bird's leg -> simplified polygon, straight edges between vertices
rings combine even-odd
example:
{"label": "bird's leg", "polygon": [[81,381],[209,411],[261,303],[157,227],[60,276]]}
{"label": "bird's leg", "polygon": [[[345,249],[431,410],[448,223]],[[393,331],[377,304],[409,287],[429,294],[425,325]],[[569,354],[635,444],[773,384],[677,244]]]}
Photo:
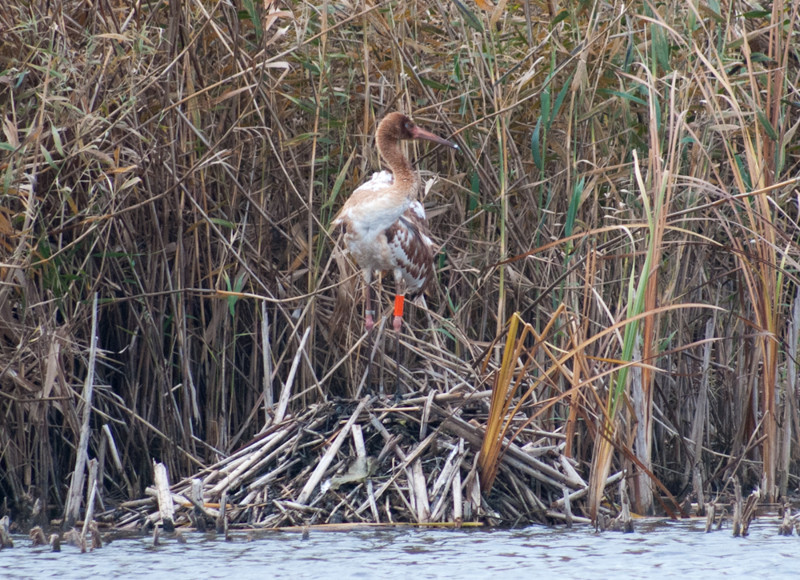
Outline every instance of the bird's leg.
{"label": "bird's leg", "polygon": [[367,332],[370,332],[374,326],[374,317],[375,311],[371,308],[372,288],[370,279],[366,279],[365,298],[365,328]]}
{"label": "bird's leg", "polygon": [[395,357],[397,377],[395,394],[395,398],[398,402],[402,395],[401,390],[403,383],[401,369],[401,360],[400,337],[402,326],[402,319],[404,307],[405,295],[405,284],[399,276],[396,276],[396,289],[397,293],[395,297],[393,326],[395,333]]}
{"label": "bird's leg", "polygon": [[371,389],[372,367],[372,338],[371,331],[374,326],[374,311],[371,306],[372,298],[371,272],[365,271],[364,275],[365,279],[365,329],[367,333],[366,345],[367,351],[367,361],[366,378],[365,382],[367,389]]}
{"label": "bird's leg", "polygon": [[393,327],[396,333],[400,333],[402,326],[402,319],[404,307],[404,302],[405,298],[404,294],[397,294],[395,297]]}
{"label": "bird's leg", "polygon": [[398,293],[395,297],[395,302],[393,326],[395,331],[395,358],[397,375],[395,393],[395,401],[400,401],[402,397],[402,385],[403,385],[401,369],[401,358],[400,333],[402,326],[402,316],[405,296]]}

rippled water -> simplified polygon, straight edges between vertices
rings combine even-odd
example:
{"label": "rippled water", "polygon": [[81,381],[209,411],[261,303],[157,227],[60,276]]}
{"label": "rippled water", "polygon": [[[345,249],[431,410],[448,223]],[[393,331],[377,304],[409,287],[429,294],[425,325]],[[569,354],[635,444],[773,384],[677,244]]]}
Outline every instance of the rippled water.
{"label": "rippled water", "polygon": [[0,551],[0,578],[130,578],[144,574],[148,580],[160,578],[232,578],[236,580],[273,577],[299,579],[348,578],[370,579],[477,578],[523,578],[531,580],[543,574],[564,578],[761,578],[800,578],[800,538],[777,536],[777,520],[754,521],[747,538],[732,538],[730,528],[705,535],[702,522],[639,522],[636,533],[607,532],[599,534],[586,527],[572,529],[537,527],[514,530],[480,530],[404,529],[337,532],[312,531],[305,541],[296,533],[278,533],[248,542],[243,534],[228,542],[198,534],[186,534],[187,544],[165,538],[159,547],[153,547],[151,538],[118,539],[93,552],[82,554],[73,546],[63,546],[60,553],[49,552],[49,547],[30,547],[30,540],[20,535],[14,538],[17,547]]}

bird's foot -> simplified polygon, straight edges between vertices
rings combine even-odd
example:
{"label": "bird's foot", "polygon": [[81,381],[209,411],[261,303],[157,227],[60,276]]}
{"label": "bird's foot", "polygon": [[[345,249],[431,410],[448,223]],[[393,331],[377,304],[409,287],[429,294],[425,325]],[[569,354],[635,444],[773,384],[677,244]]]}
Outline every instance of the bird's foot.
{"label": "bird's foot", "polygon": [[393,323],[393,327],[395,332],[399,333],[401,331],[402,325],[402,317],[400,316],[394,316]]}
{"label": "bird's foot", "polygon": [[375,323],[374,322],[373,313],[372,311],[368,311],[365,316],[365,328],[367,332],[370,332],[373,328]]}

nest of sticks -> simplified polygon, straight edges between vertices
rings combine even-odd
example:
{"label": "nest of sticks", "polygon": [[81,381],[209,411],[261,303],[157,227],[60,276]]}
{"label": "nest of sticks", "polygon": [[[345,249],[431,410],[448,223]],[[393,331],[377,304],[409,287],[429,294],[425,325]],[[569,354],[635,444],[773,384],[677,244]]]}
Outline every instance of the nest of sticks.
{"label": "nest of sticks", "polygon": [[[264,428],[260,434],[237,452],[170,486],[163,465],[154,463],[156,486],[147,490],[148,498],[124,503],[114,512],[116,529],[191,527],[203,530],[209,527],[243,529],[351,523],[378,524],[410,523],[444,525],[515,525],[531,523],[590,522],[579,514],[587,486],[572,459],[566,457],[561,433],[522,429],[512,441],[506,440],[491,490],[482,489],[478,457],[485,431],[474,418],[486,415],[491,391],[470,393],[431,394],[392,404],[375,396],[314,405],[300,413]],[[622,473],[609,477],[609,485],[621,479]]]}

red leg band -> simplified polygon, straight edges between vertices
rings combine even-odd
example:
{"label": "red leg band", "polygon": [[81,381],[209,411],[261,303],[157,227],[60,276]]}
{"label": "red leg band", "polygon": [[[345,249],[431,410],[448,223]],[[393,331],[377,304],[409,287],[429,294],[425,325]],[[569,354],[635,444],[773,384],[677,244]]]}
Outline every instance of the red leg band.
{"label": "red leg band", "polygon": [[395,295],[394,314],[395,317],[403,317],[404,301],[404,295]]}

